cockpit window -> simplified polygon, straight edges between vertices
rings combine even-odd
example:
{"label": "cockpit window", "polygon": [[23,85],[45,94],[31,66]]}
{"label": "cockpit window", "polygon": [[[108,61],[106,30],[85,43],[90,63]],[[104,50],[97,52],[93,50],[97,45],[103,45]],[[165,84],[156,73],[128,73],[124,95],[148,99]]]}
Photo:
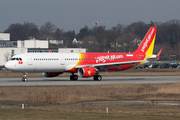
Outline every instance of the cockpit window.
{"label": "cockpit window", "polygon": [[11,60],[15,60],[17,58],[11,58]]}
{"label": "cockpit window", "polygon": [[22,58],[11,58],[11,61],[15,60],[20,61],[22,61]]}

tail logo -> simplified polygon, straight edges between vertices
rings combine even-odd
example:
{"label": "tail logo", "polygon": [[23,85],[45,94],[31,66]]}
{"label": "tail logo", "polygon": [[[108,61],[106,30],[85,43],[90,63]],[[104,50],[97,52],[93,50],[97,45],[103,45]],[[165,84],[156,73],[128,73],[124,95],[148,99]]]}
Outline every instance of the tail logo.
{"label": "tail logo", "polygon": [[152,30],[146,39],[146,40],[143,45],[143,47],[141,49],[142,52],[144,52],[145,48],[148,47],[148,44],[151,39],[152,35],[154,31],[154,27]]}

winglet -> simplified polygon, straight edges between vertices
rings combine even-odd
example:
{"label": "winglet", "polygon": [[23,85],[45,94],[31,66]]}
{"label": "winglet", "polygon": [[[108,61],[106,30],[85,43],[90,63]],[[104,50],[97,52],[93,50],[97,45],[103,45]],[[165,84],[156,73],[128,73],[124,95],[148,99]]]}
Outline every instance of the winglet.
{"label": "winglet", "polygon": [[159,58],[162,52],[163,48],[161,48],[161,49],[158,53],[156,59],[160,59]]}

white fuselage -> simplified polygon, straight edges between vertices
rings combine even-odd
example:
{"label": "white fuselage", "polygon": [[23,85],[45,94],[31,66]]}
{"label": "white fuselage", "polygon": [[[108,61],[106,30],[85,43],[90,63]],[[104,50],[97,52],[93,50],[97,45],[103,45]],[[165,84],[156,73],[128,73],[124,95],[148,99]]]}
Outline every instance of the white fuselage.
{"label": "white fuselage", "polygon": [[[75,66],[78,61],[79,57],[79,54],[77,53],[22,53],[24,54],[19,54],[12,57],[15,58],[21,58],[22,60],[22,62],[19,61],[15,59],[16,60],[11,60],[6,63],[6,68],[11,70],[12,71],[16,71],[23,72],[21,71],[28,72],[60,72],[67,71],[71,69]],[[67,59],[69,60],[64,60]]]}

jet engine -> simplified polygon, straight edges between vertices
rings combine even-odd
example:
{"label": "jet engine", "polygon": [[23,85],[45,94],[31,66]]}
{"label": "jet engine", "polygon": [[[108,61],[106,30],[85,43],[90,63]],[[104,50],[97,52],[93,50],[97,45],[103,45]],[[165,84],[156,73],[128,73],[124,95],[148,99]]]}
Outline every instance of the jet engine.
{"label": "jet engine", "polygon": [[83,68],[79,68],[78,71],[78,75],[81,77],[91,77],[95,75],[96,75],[97,72],[94,67],[81,67]]}
{"label": "jet engine", "polygon": [[43,75],[46,77],[54,77],[59,76],[57,75],[64,73],[62,72],[43,72]]}

